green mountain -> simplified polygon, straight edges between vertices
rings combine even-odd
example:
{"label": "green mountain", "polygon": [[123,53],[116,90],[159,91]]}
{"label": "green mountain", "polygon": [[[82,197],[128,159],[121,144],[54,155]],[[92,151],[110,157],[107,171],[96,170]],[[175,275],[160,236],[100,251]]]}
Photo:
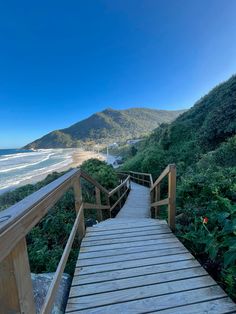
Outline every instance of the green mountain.
{"label": "green mountain", "polygon": [[186,110],[169,111],[165,110],[157,110],[142,108],[132,108],[125,110],[118,110],[108,109],[94,114],[88,118],[77,123],[65,129],[57,130],[50,133],[24,147],[28,149],[31,148],[35,149],[42,148],[59,148],[78,147],[83,142],[93,141],[97,143],[106,143],[129,139],[132,138],[138,138],[148,134],[163,122],[168,123],[174,120],[178,116]]}
{"label": "green mountain", "polygon": [[[176,233],[184,244],[192,252],[208,271],[223,287],[236,301],[236,189],[236,75],[227,81],[214,88],[211,92],[202,98],[189,110],[168,125],[164,124],[157,128],[147,140],[139,145],[137,154],[123,165],[123,170],[132,170],[152,173],[156,177],[161,173],[168,163],[177,163],[177,216]],[[161,186],[162,199],[166,197],[167,186],[165,181]],[[164,214],[165,210],[160,211]]]}
{"label": "green mountain", "polygon": [[[159,171],[168,163],[179,163],[181,170],[199,160],[206,153],[215,150],[222,143],[236,134],[236,76],[233,77],[216,87],[205,96],[198,101],[193,107],[181,115],[170,124],[163,124],[156,129],[152,133],[140,149],[140,151],[134,158],[130,160],[127,166],[128,168],[139,169],[147,172],[153,170],[152,161],[157,165],[154,175],[158,175]],[[156,157],[152,160],[153,155]]]}

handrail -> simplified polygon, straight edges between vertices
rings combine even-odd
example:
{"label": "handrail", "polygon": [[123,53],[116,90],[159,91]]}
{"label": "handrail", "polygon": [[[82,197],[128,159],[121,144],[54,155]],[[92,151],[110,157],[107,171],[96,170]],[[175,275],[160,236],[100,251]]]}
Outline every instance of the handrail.
{"label": "handrail", "polygon": [[114,194],[124,186],[128,184],[126,183],[130,181],[130,176],[126,176],[128,177],[119,185],[111,191],[109,193],[109,197],[110,197]]}
{"label": "handrail", "polygon": [[[84,171],[80,169],[73,169],[54,181],[27,197],[21,201],[0,213],[0,274],[1,278],[0,293],[1,304],[0,305],[0,312],[6,313],[10,312],[29,313],[35,314],[36,311],[33,296],[33,291],[26,242],[25,237],[34,226],[47,214],[49,210],[63,195],[68,189],[73,188],[75,196],[75,200],[76,218],[60,261],[41,310],[41,314],[51,313],[57,289],[69,255],[76,233],[78,233],[79,240],[82,240],[85,233],[84,216],[84,209],[91,208],[96,209],[101,220],[103,219],[102,210],[109,210],[109,217],[112,210],[127,196],[130,189],[130,178],[129,176],[117,187],[110,192]],[[96,194],[96,204],[88,203],[84,203],[82,199],[82,190],[80,178],[82,178],[94,185]],[[111,197],[118,192],[118,200],[111,206]],[[105,194],[107,205],[101,205],[101,192]]]}
{"label": "handrail", "polygon": [[[136,172],[132,171],[127,171],[129,172],[121,172],[121,174],[129,174],[131,179],[135,180],[133,181],[138,181],[139,184],[151,187],[153,183],[152,175],[149,173]],[[146,179],[143,178],[147,177],[146,178]]]}
{"label": "handrail", "polygon": [[[151,173],[133,172],[135,171],[122,172],[122,174],[129,174],[131,179],[139,183],[144,185],[149,184],[151,197],[151,208],[155,208],[155,213],[154,217],[157,217],[158,211],[159,213],[160,206],[164,205],[168,205],[168,224],[173,231],[175,228],[175,224],[176,190],[176,168],[175,164],[169,164],[159,176],[153,184],[153,181]],[[161,200],[160,197],[160,185],[162,181],[168,175],[168,198]],[[150,179],[146,180],[147,176]]]}
{"label": "handrail", "polygon": [[[166,205],[168,205],[168,223],[171,229],[174,230],[175,228],[175,222],[176,200],[176,168],[175,164],[169,164],[160,175],[157,179],[152,186],[150,190],[151,196],[151,208],[155,208],[155,218],[157,215],[159,210],[159,206]],[[168,176],[168,198],[167,198],[163,200],[160,199],[160,185],[161,181],[167,176]]]}

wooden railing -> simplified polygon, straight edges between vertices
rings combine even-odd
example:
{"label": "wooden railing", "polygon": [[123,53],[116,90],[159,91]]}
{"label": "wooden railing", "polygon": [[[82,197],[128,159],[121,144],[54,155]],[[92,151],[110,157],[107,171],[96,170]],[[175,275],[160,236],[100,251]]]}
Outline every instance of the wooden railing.
{"label": "wooden railing", "polygon": [[148,173],[137,172],[131,171],[127,171],[129,172],[122,172],[123,174],[130,175],[131,180],[139,184],[150,187],[151,188],[153,184],[153,182],[152,175]]}
{"label": "wooden railing", "polygon": [[[34,301],[32,283],[28,255],[27,251],[26,236],[37,223],[47,214],[49,210],[63,195],[68,189],[73,188],[75,197],[75,202],[76,218],[63,253],[40,312],[41,314],[50,313],[53,306],[58,288],[75,236],[78,235],[80,242],[85,234],[84,209],[96,209],[98,214],[99,220],[103,220],[103,211],[108,210],[110,217],[112,212],[127,196],[130,189],[130,176],[126,177],[121,184],[110,192],[102,186],[94,179],[80,169],[74,169],[59,178],[16,204],[0,213],[0,279],[0,313],[25,313],[35,314],[36,312]],[[92,184],[95,188],[95,192],[96,204],[88,203],[83,202],[82,194],[81,177]],[[102,192],[105,195],[106,205],[101,205],[101,196]],[[110,203],[114,195],[117,195],[117,199],[114,204]]]}
{"label": "wooden railing", "polygon": [[[171,229],[174,230],[175,228],[176,203],[176,166],[173,164],[169,164],[153,184],[150,190],[151,196],[151,208],[155,208],[155,218],[160,210],[160,206],[164,205],[168,205],[168,223]],[[168,197],[162,200],[161,201],[160,185],[162,181],[167,175],[168,179]]]}
{"label": "wooden railing", "polygon": [[[151,209],[155,208],[154,217],[155,218],[157,217],[160,210],[160,206],[164,205],[168,205],[168,224],[173,231],[175,228],[176,203],[176,168],[175,164],[169,164],[165,169],[160,175],[154,183],[153,182],[152,175],[148,173],[136,172],[131,171],[127,172],[122,172],[123,174],[130,175],[131,180],[139,184],[150,187],[151,201]],[[168,197],[161,200],[161,195],[160,185],[163,180],[167,175],[168,179]]]}

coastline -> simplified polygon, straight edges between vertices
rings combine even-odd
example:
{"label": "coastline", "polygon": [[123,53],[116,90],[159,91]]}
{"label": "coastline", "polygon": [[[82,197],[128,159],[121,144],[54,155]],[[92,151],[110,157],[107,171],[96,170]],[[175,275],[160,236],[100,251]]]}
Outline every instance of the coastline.
{"label": "coastline", "polygon": [[0,195],[3,195],[4,193],[12,191],[18,188],[28,184],[34,184],[46,178],[50,173],[57,172],[63,172],[69,170],[69,169],[78,167],[85,161],[89,159],[94,158],[101,160],[106,160],[106,156],[102,154],[93,152],[94,151],[85,151],[80,149],[76,149],[72,152],[71,156],[72,160],[68,165],[60,167],[57,169],[51,171],[44,174],[37,175],[29,179],[23,180],[20,184],[16,185],[0,190]]}

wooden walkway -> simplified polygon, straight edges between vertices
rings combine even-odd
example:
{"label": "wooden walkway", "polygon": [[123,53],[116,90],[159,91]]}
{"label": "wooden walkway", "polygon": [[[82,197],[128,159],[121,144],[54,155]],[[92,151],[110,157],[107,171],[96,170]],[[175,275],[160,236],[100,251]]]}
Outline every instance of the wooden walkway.
{"label": "wooden walkway", "polygon": [[116,218],[107,220],[87,229],[86,235],[83,239],[67,306],[66,313],[113,313],[135,313],[192,314],[207,313],[211,314],[228,313],[236,313],[236,306],[231,300],[172,233],[165,221],[148,218],[150,206],[149,189],[139,185],[132,183],[132,189],[125,204]]}

